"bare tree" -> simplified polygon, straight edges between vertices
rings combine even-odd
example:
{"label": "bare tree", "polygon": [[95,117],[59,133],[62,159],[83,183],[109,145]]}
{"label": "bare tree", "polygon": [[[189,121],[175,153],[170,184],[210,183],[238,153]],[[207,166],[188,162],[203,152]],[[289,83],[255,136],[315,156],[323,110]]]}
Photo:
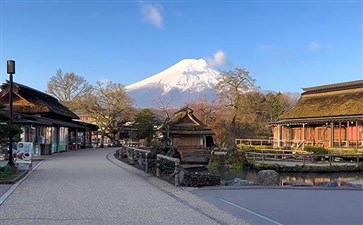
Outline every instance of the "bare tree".
{"label": "bare tree", "polygon": [[75,74],[76,73],[66,73],[64,74],[62,70],[58,69],[55,76],[51,77],[50,81],[48,83],[46,92],[54,96],[55,97],[66,106],[73,110],[77,109],[75,102],[78,98],[84,95],[89,93],[92,89],[92,85],[83,77]]}
{"label": "bare tree", "polygon": [[191,102],[188,105],[188,107],[192,108],[194,111],[194,113],[205,125],[212,124],[216,117],[216,112],[219,107],[217,103],[213,101],[211,102],[209,102],[207,98],[202,98],[197,101]]}
{"label": "bare tree", "polygon": [[167,121],[171,119],[170,115],[171,107],[171,103],[175,100],[170,97],[160,96],[155,100],[155,104],[158,110],[162,112],[164,117],[164,120]]}
{"label": "bare tree", "polygon": [[[98,81],[93,87],[93,91],[88,94],[83,96],[78,103],[80,110],[90,116],[100,128],[102,136],[106,136],[114,141],[119,130],[120,124],[131,120],[134,115],[135,111],[131,98],[126,94],[124,86],[120,84],[111,82],[106,82]],[[102,141],[100,145],[103,145]]]}
{"label": "bare tree", "polygon": [[249,99],[246,93],[256,90],[255,81],[250,75],[248,71],[244,69],[237,68],[233,71],[223,72],[222,75],[222,79],[217,85],[217,89],[219,100],[220,108],[215,123],[224,131],[219,133],[221,133],[220,142],[231,146],[234,142],[234,138],[251,133],[251,128],[250,123],[246,120],[248,111],[248,107],[244,106]]}
{"label": "bare tree", "polygon": [[222,75],[222,79],[217,85],[217,91],[220,101],[226,105],[227,107],[231,107],[237,110],[241,107],[240,104],[241,97],[247,92],[252,90],[256,90],[255,81],[250,75],[248,70],[237,68],[233,71],[223,72]]}

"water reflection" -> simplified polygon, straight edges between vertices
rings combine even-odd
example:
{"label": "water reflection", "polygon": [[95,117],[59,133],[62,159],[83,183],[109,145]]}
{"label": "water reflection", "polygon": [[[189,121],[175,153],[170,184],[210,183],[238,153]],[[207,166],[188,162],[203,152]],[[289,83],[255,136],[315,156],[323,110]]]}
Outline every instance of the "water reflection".
{"label": "water reflection", "polygon": [[[319,183],[331,181],[336,181],[340,187],[343,182],[357,180],[363,180],[363,172],[336,172],[328,173],[306,172],[279,172],[280,178],[280,185],[288,183],[305,183],[309,185],[319,185]],[[209,171],[210,173],[220,175],[223,183],[234,178],[239,178],[257,183],[257,176],[258,170],[247,168],[242,168],[238,170],[223,170]],[[208,168],[199,168],[197,169],[199,172],[203,171],[208,172]]]}

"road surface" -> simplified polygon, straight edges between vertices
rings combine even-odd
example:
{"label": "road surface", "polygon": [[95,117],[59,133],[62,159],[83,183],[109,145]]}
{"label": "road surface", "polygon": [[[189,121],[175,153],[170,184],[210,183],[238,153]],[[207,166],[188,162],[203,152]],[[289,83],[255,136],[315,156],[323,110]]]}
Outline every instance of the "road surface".
{"label": "road surface", "polygon": [[116,160],[113,156],[115,149],[93,149],[58,154],[49,158],[39,165],[15,190],[0,206],[0,225],[29,225],[33,224],[40,225],[63,224],[78,225],[136,224],[140,225],[147,224],[247,224],[203,201],[188,191],[173,186],[159,179]]}
{"label": "road surface", "polygon": [[219,208],[234,215],[239,218],[242,218],[251,224],[265,225],[279,225],[283,224],[287,225],[306,225],[310,224],[317,225],[357,225],[363,224],[363,190],[355,190],[332,188],[317,188],[310,187],[306,188],[292,188],[294,189],[270,188],[265,189],[259,188],[242,188],[228,189],[210,188],[193,190],[192,193],[213,204]]}

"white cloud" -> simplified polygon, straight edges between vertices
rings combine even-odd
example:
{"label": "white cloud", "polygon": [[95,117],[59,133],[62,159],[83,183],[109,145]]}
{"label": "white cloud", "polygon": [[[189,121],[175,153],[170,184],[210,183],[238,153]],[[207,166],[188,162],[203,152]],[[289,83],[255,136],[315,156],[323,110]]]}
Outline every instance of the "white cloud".
{"label": "white cloud", "polygon": [[214,66],[219,66],[228,65],[230,64],[227,56],[226,53],[221,50],[218,50],[213,56],[213,58],[211,58],[207,59],[208,63]]}
{"label": "white cloud", "polygon": [[141,12],[145,20],[154,26],[158,28],[162,28],[163,27],[163,23],[162,8],[159,4],[151,4],[141,3]]}
{"label": "white cloud", "polygon": [[313,41],[309,43],[308,48],[312,51],[318,51],[322,49],[322,48],[321,44],[318,43],[314,41]]}

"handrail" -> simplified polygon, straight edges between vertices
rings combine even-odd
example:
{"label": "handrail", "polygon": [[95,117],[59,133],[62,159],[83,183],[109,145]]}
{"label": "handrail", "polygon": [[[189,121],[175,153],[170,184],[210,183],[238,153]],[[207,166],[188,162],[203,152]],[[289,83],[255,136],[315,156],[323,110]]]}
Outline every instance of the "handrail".
{"label": "handrail", "polygon": [[126,146],[124,146],[135,151],[140,152],[146,153],[150,153],[150,150],[140,149],[134,147]]}
{"label": "handrail", "polygon": [[279,149],[253,149],[249,151],[247,150],[240,150],[238,151],[243,151],[247,153],[247,152],[251,152],[268,153],[264,151],[273,152],[282,152],[283,155],[285,152],[295,154],[300,153],[304,154],[306,153],[310,153],[308,152],[303,150],[299,150],[295,149],[297,150],[285,149],[287,150]]}
{"label": "handrail", "polygon": [[[144,172],[148,172],[148,162],[147,157],[148,159],[148,154],[150,154],[150,150],[139,149],[134,147],[127,146],[123,146],[126,148],[126,153],[128,158],[132,160],[137,160],[140,165],[144,164],[141,162],[143,161],[142,157],[142,154],[144,154],[146,159],[145,162],[144,166],[145,166],[144,170],[146,171]],[[130,152],[131,151],[133,152]]]}
{"label": "handrail", "polygon": [[156,174],[157,177],[160,177],[160,159],[163,159],[174,162],[174,167],[175,165],[174,172],[174,184],[175,186],[179,186],[180,184],[180,180],[179,175],[180,169],[179,167],[180,163],[180,159],[167,156],[159,154],[157,154]]}
{"label": "handrail", "polygon": [[243,143],[241,142],[249,142],[250,146],[252,143],[253,142],[260,142],[261,147],[263,143],[264,142],[268,144],[273,144],[274,142],[274,140],[270,139],[235,139],[235,143],[236,145],[241,144]]}
{"label": "handrail", "polygon": [[168,160],[174,162],[180,162],[180,159],[167,156],[161,154],[157,154],[157,158],[160,158]]}

